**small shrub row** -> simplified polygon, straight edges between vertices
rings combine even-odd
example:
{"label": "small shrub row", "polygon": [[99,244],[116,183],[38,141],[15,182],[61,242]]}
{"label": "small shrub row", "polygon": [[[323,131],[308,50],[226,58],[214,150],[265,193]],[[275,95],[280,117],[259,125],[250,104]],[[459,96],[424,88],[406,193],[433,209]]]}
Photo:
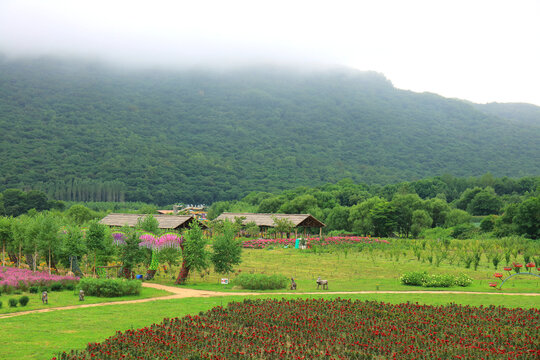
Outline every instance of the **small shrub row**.
{"label": "small shrub row", "polygon": [[57,291],[68,290],[73,291],[75,288],[75,284],[71,282],[57,282],[53,283],[48,286],[38,286],[34,285],[29,287],[28,290],[30,293],[35,294],[45,291],[49,292],[50,291]]}
{"label": "small shrub row", "polygon": [[137,280],[115,279],[106,279],[84,278],[79,281],[79,288],[83,290],[86,295],[102,297],[116,297],[128,295],[139,295],[141,287],[141,282]]}
{"label": "small shrub row", "polygon": [[461,274],[457,276],[446,274],[431,274],[431,275],[424,271],[418,271],[414,272],[404,273],[400,278],[401,283],[405,285],[413,286],[432,287],[446,287],[457,286],[466,287],[472,284],[472,280],[469,276],[465,274]]}
{"label": "small shrub row", "polygon": [[[29,301],[29,297],[27,296],[23,296],[18,299],[14,298],[12,298],[8,299],[8,303],[9,307],[17,307],[18,303],[19,304],[23,307],[27,305]],[[2,303],[0,300],[0,308],[2,308]]]}
{"label": "small shrub row", "polygon": [[240,286],[245,289],[257,290],[280,289],[286,288],[288,283],[288,279],[286,276],[279,274],[272,275],[258,274],[252,274],[242,273],[234,279],[234,285]]}

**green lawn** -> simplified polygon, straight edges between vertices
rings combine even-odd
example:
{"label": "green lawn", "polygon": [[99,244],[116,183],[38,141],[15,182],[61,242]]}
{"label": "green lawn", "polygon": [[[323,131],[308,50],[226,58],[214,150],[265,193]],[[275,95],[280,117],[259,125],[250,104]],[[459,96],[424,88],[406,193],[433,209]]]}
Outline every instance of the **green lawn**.
{"label": "green lawn", "polygon": [[[316,254],[300,250],[278,248],[270,250],[243,249],[242,262],[237,268],[243,272],[273,274],[278,273],[294,278],[298,285],[298,291],[311,292],[316,290],[315,280],[319,276],[329,280],[329,289],[335,291],[398,290],[437,290],[437,288],[427,288],[406,286],[400,283],[399,278],[403,273],[413,271],[426,271],[430,273],[467,274],[474,280],[472,285],[468,287],[438,288],[440,290],[471,291],[493,292],[498,290],[489,287],[489,283],[495,280],[493,273],[498,272],[506,274],[502,269],[504,265],[499,264],[497,271],[484,257],[477,270],[464,268],[455,258],[451,265],[447,259],[438,267],[433,264],[418,261],[410,251],[401,252],[376,250],[372,252],[364,251],[349,251],[346,255],[342,252]],[[228,276],[210,272],[209,274],[193,273],[186,287],[220,291],[245,291],[240,289],[235,289],[233,285],[220,285],[220,278]],[[540,292],[540,278],[531,276],[518,276],[505,283],[502,292]],[[174,268],[166,274],[161,268],[153,282],[173,285],[179,268]],[[229,279],[234,279],[235,274],[228,274]]]}
{"label": "green lawn", "polygon": [[[2,294],[0,297],[0,301],[3,303],[0,309],[0,315],[8,313],[58,307],[86,304],[90,304],[108,302],[112,302],[139,299],[171,295],[168,292],[150,288],[142,287],[140,295],[134,295],[119,297],[104,297],[86,296],[84,302],[79,302],[78,291],[71,291],[49,292],[48,295],[49,301],[48,305],[41,303],[41,294],[33,294],[25,292],[19,295],[11,294]],[[11,297],[17,299],[25,295],[31,298],[26,307],[21,307],[20,304],[16,307],[9,307],[8,301]]]}
{"label": "green lawn", "polygon": [[[339,295],[329,295],[320,290],[320,295],[303,295],[299,293],[316,291],[315,279],[319,276],[329,280],[330,287],[329,291],[446,290],[510,293],[521,292],[540,293],[540,278],[529,276],[517,277],[507,282],[501,291],[490,288],[488,283],[494,281],[493,272],[502,272],[502,263],[496,271],[484,256],[477,270],[464,268],[456,259],[452,261],[446,260],[438,266],[417,260],[411,251],[384,250],[337,252],[317,254],[293,249],[273,249],[269,250],[244,250],[241,264],[236,268],[244,272],[262,273],[269,274],[280,273],[296,279],[298,291],[284,290],[292,295],[276,295],[269,291],[262,297],[318,297],[333,298]],[[231,301],[240,301],[243,296],[233,296],[232,292],[239,290],[232,285],[223,286],[218,281],[223,277],[234,279],[235,274],[223,275],[211,272],[207,273],[193,273],[186,287],[200,289],[231,292],[231,296],[211,298],[191,298],[167,300],[136,304],[123,304],[92,308],[65,310],[0,319],[0,359],[49,359],[60,351],[84,348],[88,342],[100,342],[119,331],[131,328],[141,328],[160,321],[165,317],[179,317],[189,314],[194,314]],[[475,306],[538,307],[540,296],[512,296],[480,294],[346,294],[339,297],[364,300],[373,300],[396,303],[407,302],[416,302],[424,304],[443,305],[451,302]],[[468,274],[473,280],[472,286],[463,288],[427,288],[403,286],[398,279],[406,271],[425,271],[432,273]],[[54,293],[50,294],[50,307],[79,304],[76,292]],[[25,308],[9,309],[6,301],[14,295],[1,295],[0,300],[5,303],[0,313],[16,310],[28,310],[46,307],[39,302],[39,295],[33,293],[29,305]],[[162,267],[154,282],[172,285],[179,269],[177,267],[166,273]],[[164,295],[161,291],[143,288],[141,296],[136,298]],[[125,300],[121,298],[108,299],[87,297],[86,303]],[[144,273],[146,269],[140,268],[137,273]]]}
{"label": "green lawn", "polygon": [[[216,306],[225,305],[231,301],[240,301],[244,298],[240,296],[229,296],[212,298],[190,298],[158,301],[149,303],[110,306],[58,311],[10,318],[0,319],[0,350],[2,359],[50,359],[60,351],[84,348],[88,342],[100,342],[119,331],[123,331],[130,328],[141,328],[160,321],[165,317],[179,317],[204,311]],[[467,295],[423,294],[369,294],[365,295],[348,295],[339,297],[363,300],[374,300],[395,303],[400,303],[408,301],[426,304],[441,305],[452,302],[477,306],[484,305],[503,305],[507,307],[520,307],[529,308],[538,306],[538,297],[487,295]],[[299,295],[286,297],[317,297],[334,298],[338,295]],[[274,297],[270,294],[263,297]]]}

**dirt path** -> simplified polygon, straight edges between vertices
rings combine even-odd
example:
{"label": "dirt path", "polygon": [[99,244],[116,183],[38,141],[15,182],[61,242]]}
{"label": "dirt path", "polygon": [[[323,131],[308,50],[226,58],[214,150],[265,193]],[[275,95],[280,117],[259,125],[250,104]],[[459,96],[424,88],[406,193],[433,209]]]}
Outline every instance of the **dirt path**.
{"label": "dirt path", "polygon": [[0,314],[0,319],[8,318],[30,314],[73,309],[115,305],[142,303],[155,301],[184,298],[193,297],[208,297],[231,296],[239,296],[278,295],[310,295],[333,294],[339,295],[362,294],[456,294],[479,295],[527,296],[540,296],[540,293],[510,293],[478,292],[446,291],[428,291],[424,290],[420,291],[356,291],[346,292],[342,291],[336,292],[327,291],[323,292],[300,292],[296,293],[288,292],[264,293],[244,292],[222,292],[181,288],[151,283],[142,283],[144,287],[159,289],[171,293],[171,295],[151,298],[91,304],[87,304],[50,308],[26,311],[4,314]]}

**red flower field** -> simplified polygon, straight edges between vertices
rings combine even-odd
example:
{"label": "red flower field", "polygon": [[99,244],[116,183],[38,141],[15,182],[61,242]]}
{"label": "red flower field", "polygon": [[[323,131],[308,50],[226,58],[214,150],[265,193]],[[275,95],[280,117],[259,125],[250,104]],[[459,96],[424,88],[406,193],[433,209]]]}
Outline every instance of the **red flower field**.
{"label": "red flower field", "polygon": [[242,303],[232,303],[225,307],[217,307],[205,313],[182,318],[166,319],[160,324],[154,324],[145,328],[118,333],[100,344],[89,344],[86,350],[60,354],[59,359],[285,359],[529,359],[539,359],[539,354],[540,309],[509,309],[501,307],[476,307],[455,305],[431,306],[406,303],[397,305],[367,301],[308,299],[284,300],[246,300]]}

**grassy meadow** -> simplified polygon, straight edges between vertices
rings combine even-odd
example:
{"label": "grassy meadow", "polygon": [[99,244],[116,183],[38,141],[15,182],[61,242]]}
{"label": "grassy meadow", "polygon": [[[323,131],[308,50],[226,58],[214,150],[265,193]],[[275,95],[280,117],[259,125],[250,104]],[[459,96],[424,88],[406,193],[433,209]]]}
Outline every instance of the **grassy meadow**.
{"label": "grassy meadow", "polygon": [[[73,306],[85,304],[94,304],[99,303],[151,298],[169,295],[166,291],[150,288],[142,287],[140,295],[133,295],[118,297],[107,297],[85,296],[85,300],[80,303],[78,290],[71,291],[67,290],[63,291],[52,291],[48,292],[48,304],[43,304],[41,300],[41,293],[34,294],[27,292],[22,292],[19,294],[1,294],[0,301],[3,303],[0,309],[0,317],[5,314],[27,311],[69,306]],[[19,304],[15,307],[9,307],[8,300],[12,298],[17,299],[23,296],[28,296],[30,300],[27,305],[23,307]]]}
{"label": "grassy meadow", "polygon": [[[496,271],[506,274],[502,269],[506,264],[504,259],[494,268],[489,249],[483,250],[476,271],[473,266],[466,268],[458,242],[455,249],[451,248],[444,260],[437,262],[431,255],[436,255],[437,251],[433,244],[426,247],[421,254],[398,239],[394,244],[380,244],[366,246],[303,250],[287,248],[244,249],[241,262],[234,273],[222,275],[209,271],[192,273],[185,287],[231,292],[227,297],[166,299],[147,303],[125,304],[40,313],[2,319],[1,314],[12,311],[39,309],[48,305],[41,305],[38,294],[27,294],[31,299],[27,307],[14,309],[7,306],[7,299],[24,295],[3,294],[0,299],[5,304],[0,310],[0,359],[49,359],[63,351],[83,348],[90,342],[100,342],[120,331],[132,328],[141,328],[160,321],[166,317],[181,317],[188,314],[196,314],[216,306],[224,306],[232,301],[240,301],[251,296],[234,295],[235,291],[247,291],[234,286],[234,278],[240,273],[282,274],[288,277],[294,277],[298,285],[298,291],[284,290],[265,291],[258,297],[275,297],[282,298],[301,297],[348,298],[356,300],[374,300],[392,303],[415,302],[432,305],[444,305],[451,303],[475,306],[495,306],[537,308],[540,300],[540,296],[504,295],[515,293],[540,293],[540,278],[531,276],[518,276],[507,282],[501,291],[488,287]],[[474,280],[470,287],[433,288],[415,287],[402,285],[398,279],[403,273],[411,271],[426,271],[431,274],[467,274]],[[487,294],[443,294],[404,293],[350,294],[340,295],[324,294],[329,291],[378,291],[448,290],[485,292]],[[50,292],[48,307],[75,305],[79,304],[76,290],[58,293]],[[162,264],[153,282],[169,285],[173,285],[179,269],[178,265],[165,269]],[[147,288],[143,288],[140,296],[109,299],[87,297],[85,303],[122,300],[165,295],[162,291]],[[329,280],[329,290],[316,290],[315,279],[319,276]],[[524,263],[524,255],[527,249],[522,249],[511,255],[510,261]],[[220,285],[221,277],[229,277],[233,282],[228,285]],[[137,272],[143,274],[146,268],[140,267]],[[316,294],[302,294],[302,292],[319,292]],[[276,292],[285,292],[286,294],[272,294]]]}
{"label": "grassy meadow", "polygon": [[[181,317],[188,314],[196,314],[216,306],[223,306],[232,301],[240,301],[246,297],[238,296],[226,296],[228,297],[192,298],[165,300],[148,303],[131,304],[68,310],[28,315],[12,318],[0,319],[0,355],[3,360],[28,359],[49,359],[61,352],[73,349],[82,349],[90,342],[100,342],[120,331],[141,328],[160,321],[166,317]],[[538,298],[521,296],[479,295],[454,295],[450,298],[445,294],[372,294],[322,295],[279,295],[279,298],[285,297],[289,298],[298,297],[350,298],[354,300],[374,300],[392,303],[401,303],[407,301],[433,305],[444,305],[451,302],[476,306],[492,304],[498,306],[531,308],[538,306]],[[265,297],[276,297],[271,295],[261,295]]]}
{"label": "grassy meadow", "polygon": [[[297,292],[310,292],[317,291],[316,280],[318,276],[329,280],[329,291],[384,291],[439,290],[497,292],[488,285],[495,280],[494,273],[498,272],[507,275],[503,270],[505,259],[495,268],[484,253],[476,271],[472,265],[468,269],[460,262],[457,253],[451,254],[437,266],[434,259],[431,264],[425,257],[418,260],[412,250],[395,248],[386,244],[378,244],[371,247],[353,247],[321,251],[301,250],[289,248],[243,249],[241,264],[236,267],[236,272],[231,274],[218,274],[212,271],[192,273],[186,286],[190,288],[221,291],[245,290],[234,287],[234,277],[241,272],[270,274],[280,274],[294,278],[298,285]],[[473,279],[473,283],[468,287],[428,288],[402,285],[399,279],[402,274],[410,271],[426,271],[431,274],[447,274],[458,275],[463,272]],[[517,276],[506,282],[501,292],[540,292],[540,277],[526,276]],[[165,273],[162,265],[153,282],[169,285],[173,285],[180,268],[174,266]],[[221,285],[219,280],[224,277],[231,278],[231,285]],[[510,261],[524,262],[523,256],[518,253]],[[534,268],[533,273],[540,273]],[[284,290],[274,290],[274,292],[281,292]]]}

